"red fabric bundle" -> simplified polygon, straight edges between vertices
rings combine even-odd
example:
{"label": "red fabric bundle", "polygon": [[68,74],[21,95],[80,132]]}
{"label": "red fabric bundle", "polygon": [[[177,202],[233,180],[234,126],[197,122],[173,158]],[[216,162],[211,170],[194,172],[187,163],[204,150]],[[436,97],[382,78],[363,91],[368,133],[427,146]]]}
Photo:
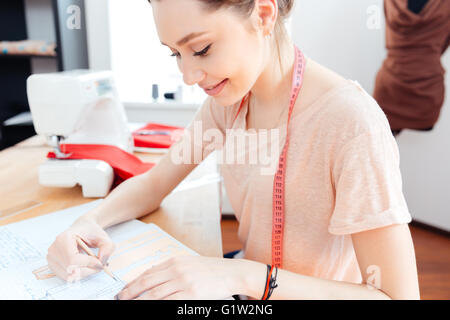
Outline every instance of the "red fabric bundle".
{"label": "red fabric bundle", "polygon": [[[133,132],[133,135],[135,147],[152,148],[170,148],[172,144],[173,144],[180,139],[184,131],[184,128],[175,126],[172,126],[154,123],[149,123],[141,128]],[[146,133],[148,134],[141,134]]]}
{"label": "red fabric bundle", "polygon": [[[113,169],[116,177],[114,185],[116,185],[129,178],[143,173],[152,168],[156,164],[142,162],[138,157],[122,149],[115,146],[109,145],[85,144],[61,144],[60,147],[61,151],[66,154],[70,154],[70,156],[66,158],[59,158],[60,160],[83,159],[102,160],[108,163]],[[53,152],[49,152],[46,158],[57,158],[56,154]]]}

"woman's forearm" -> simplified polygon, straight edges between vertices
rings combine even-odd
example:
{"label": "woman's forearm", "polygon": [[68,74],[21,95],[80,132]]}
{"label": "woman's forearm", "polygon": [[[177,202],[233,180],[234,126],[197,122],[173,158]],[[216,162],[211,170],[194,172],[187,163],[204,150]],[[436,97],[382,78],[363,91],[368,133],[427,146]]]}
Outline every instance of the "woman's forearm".
{"label": "woman's forearm", "polygon": [[158,208],[162,200],[156,189],[155,183],[152,183],[148,173],[129,178],[115,188],[101,203],[98,207],[86,214],[85,217],[94,219],[101,227],[106,228],[124,221],[138,218],[155,210]]}
{"label": "woman's forearm", "polygon": [[138,218],[147,214],[157,209],[163,200],[198,164],[178,164],[173,162],[172,147],[167,154],[161,158],[157,164],[145,173],[131,178],[123,182],[110,193],[98,207],[83,217],[89,218],[93,218],[100,226],[104,228],[132,219]]}
{"label": "woman's forearm", "polygon": [[[329,280],[307,276],[279,269],[278,271],[277,280],[278,287],[274,289],[270,298],[271,300],[280,299],[315,300],[329,300],[333,299],[342,300],[346,299],[359,300],[369,299],[373,300],[384,299],[390,299],[390,297],[381,291],[371,286],[340,281]],[[255,261],[241,259],[238,263],[242,270],[237,274],[236,293],[259,299],[263,296],[267,269],[266,265]]]}

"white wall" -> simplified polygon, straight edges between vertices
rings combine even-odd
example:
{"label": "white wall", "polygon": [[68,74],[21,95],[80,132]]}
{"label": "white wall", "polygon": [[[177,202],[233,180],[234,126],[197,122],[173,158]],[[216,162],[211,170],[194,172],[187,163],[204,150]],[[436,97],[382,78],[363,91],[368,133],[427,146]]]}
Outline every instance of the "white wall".
{"label": "white wall", "polygon": [[[293,40],[307,56],[337,72],[344,77],[356,80],[369,92],[373,92],[374,82],[373,75],[377,72],[385,55],[384,42],[384,18],[382,0],[322,0],[318,1],[308,0],[298,0],[293,11],[292,32]],[[377,25],[371,24],[376,17],[380,18]],[[373,13],[374,8],[377,12]]]}
{"label": "white wall", "polygon": [[111,67],[115,74],[119,94],[125,102],[149,103],[153,101],[152,96],[152,84],[158,84],[160,96],[159,102],[164,102],[163,93],[176,91],[179,86],[183,87],[184,93],[193,93],[191,100],[187,94],[183,94],[182,103],[196,103],[200,105],[208,96],[198,86],[188,87],[184,83],[175,58],[170,56],[172,52],[160,43],[153,17],[152,6],[145,0],[134,1],[118,0],[109,2],[111,49]]}
{"label": "white wall", "polygon": [[99,70],[111,70],[111,49],[110,26],[110,9],[108,0],[85,0],[85,8],[87,35],[88,49],[89,65],[90,69]]}
{"label": "white wall", "polygon": [[169,125],[185,127],[191,122],[194,117],[199,105],[195,104],[183,104],[176,102],[167,102],[165,103],[128,103],[124,104],[127,116],[128,122],[146,122],[144,123],[152,122],[161,123]]}
{"label": "white wall", "polygon": [[[386,54],[384,39],[384,18],[382,0],[319,0],[298,0],[292,16],[292,34],[294,41],[309,57],[346,77],[358,81],[371,95],[373,91],[376,74]],[[432,132],[405,130],[398,137],[401,161],[401,168],[403,179],[403,190],[411,213],[414,219],[450,231],[450,99],[448,95],[439,121]],[[448,52],[443,59],[445,69],[450,70],[450,52]],[[446,79],[447,92],[450,91],[450,81],[448,73]],[[379,29],[375,21],[379,17]]]}
{"label": "white wall", "polygon": [[[399,135],[397,140],[400,148],[401,159],[402,163],[401,166],[404,184],[404,189],[410,208],[413,212],[416,220],[450,231],[450,93],[450,74],[447,72],[445,81],[447,93],[439,120],[432,131],[428,132],[424,132],[409,130],[404,131]],[[443,66],[448,72],[450,69],[450,50],[447,51],[442,59]]]}

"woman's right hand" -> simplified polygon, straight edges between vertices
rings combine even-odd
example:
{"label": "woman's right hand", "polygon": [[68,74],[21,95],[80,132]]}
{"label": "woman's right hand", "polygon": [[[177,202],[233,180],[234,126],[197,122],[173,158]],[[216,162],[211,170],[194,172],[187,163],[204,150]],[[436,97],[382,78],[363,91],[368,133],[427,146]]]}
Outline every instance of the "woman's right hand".
{"label": "woman's right hand", "polygon": [[[114,250],[114,244],[106,232],[91,218],[87,216],[83,216],[77,220],[69,229],[58,235],[53,243],[48,250],[47,259],[49,267],[57,276],[69,282],[75,281],[102,270],[103,266],[107,261]],[[99,248],[97,258],[86,255],[78,245],[76,241],[76,237],[81,238],[90,248]]]}

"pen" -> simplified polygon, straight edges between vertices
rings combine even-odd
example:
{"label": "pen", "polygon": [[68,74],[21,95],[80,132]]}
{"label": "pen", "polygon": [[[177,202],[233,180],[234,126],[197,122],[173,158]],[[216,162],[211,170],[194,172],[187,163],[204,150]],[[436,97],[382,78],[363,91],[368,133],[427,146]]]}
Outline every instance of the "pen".
{"label": "pen", "polygon": [[[86,244],[81,238],[77,237],[76,238],[77,243],[89,256],[93,257],[98,258]],[[109,269],[108,267],[104,266],[103,265],[103,270],[111,277],[116,281],[120,281]]]}

